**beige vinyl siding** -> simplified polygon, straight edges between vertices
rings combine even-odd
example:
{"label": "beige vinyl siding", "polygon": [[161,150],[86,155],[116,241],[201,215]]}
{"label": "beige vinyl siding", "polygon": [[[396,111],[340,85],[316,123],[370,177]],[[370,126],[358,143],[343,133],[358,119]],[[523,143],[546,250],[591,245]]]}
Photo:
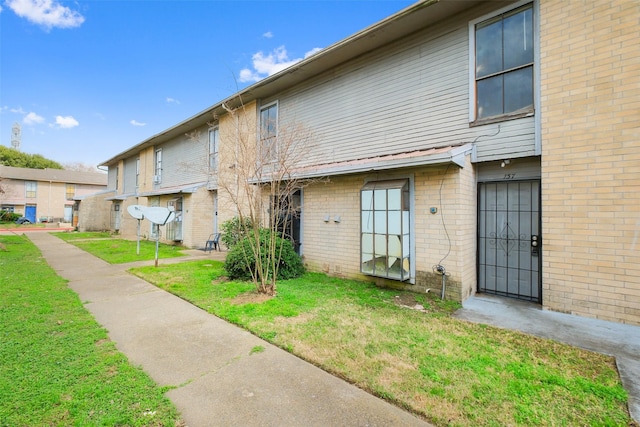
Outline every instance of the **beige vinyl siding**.
{"label": "beige vinyl siding", "polygon": [[123,192],[125,194],[134,193],[136,190],[136,162],[137,156],[124,160]]}
{"label": "beige vinyl siding", "polygon": [[487,12],[483,9],[425,31],[403,41],[369,53],[286,93],[268,100],[263,100],[263,104],[275,99],[279,99],[281,124],[293,119],[315,130],[317,140],[313,152],[308,156],[309,162],[327,162],[348,160],[472,142],[478,139],[476,160],[482,161],[535,155],[534,126],[533,117],[474,127],[469,126],[469,40],[468,21]]}
{"label": "beige vinyl siding", "polygon": [[163,188],[191,183],[202,182],[207,180],[208,168],[208,143],[207,139],[208,135],[206,126],[196,130],[199,137],[195,140],[186,135],[181,136],[156,147],[156,149],[162,149],[162,180],[159,188]]}
{"label": "beige vinyl siding", "polygon": [[119,171],[118,165],[117,164],[115,165],[110,165],[108,171],[108,184],[107,182],[108,189],[112,190],[116,190],[117,175]]}

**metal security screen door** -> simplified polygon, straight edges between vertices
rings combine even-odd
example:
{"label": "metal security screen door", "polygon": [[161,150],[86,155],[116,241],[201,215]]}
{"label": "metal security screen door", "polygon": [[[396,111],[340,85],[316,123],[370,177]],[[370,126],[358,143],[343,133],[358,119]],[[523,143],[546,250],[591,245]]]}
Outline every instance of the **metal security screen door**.
{"label": "metal security screen door", "polygon": [[478,240],[478,291],[538,302],[541,302],[541,280],[540,271],[541,261],[540,212],[540,181],[508,181],[510,182],[479,183]]}

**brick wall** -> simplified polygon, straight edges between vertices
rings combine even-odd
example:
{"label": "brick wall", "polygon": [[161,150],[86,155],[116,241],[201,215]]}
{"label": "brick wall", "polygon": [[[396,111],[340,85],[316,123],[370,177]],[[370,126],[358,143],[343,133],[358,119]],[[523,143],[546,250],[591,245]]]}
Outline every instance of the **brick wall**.
{"label": "brick wall", "polygon": [[204,248],[206,241],[210,234],[214,232],[214,192],[210,191],[203,187],[199,189],[194,193],[184,197],[184,202],[183,207],[184,211],[183,216],[184,217],[183,226],[184,239],[183,244],[188,247],[197,248]]}
{"label": "brick wall", "polygon": [[540,4],[541,50],[542,197],[543,223],[543,305],[551,309],[602,319],[640,325],[640,24],[640,3],[632,0],[563,2],[552,0],[541,0]]}
{"label": "brick wall", "polygon": [[[303,202],[303,249],[305,262],[311,270],[322,271],[332,275],[374,281],[382,285],[422,292],[428,288],[435,292],[440,292],[442,284],[441,276],[433,272],[432,268],[441,261],[450,275],[447,279],[447,298],[461,301],[475,291],[475,244],[476,188],[473,168],[469,162],[463,170],[454,165],[415,169],[402,175],[380,175],[376,179],[391,179],[412,174],[414,178],[414,220],[416,257],[412,261],[416,267],[416,285],[404,285],[400,282],[374,278],[360,274],[360,191],[367,177],[363,175],[330,178],[330,182],[318,183],[304,189]],[[435,215],[429,212],[430,207],[436,207],[438,211]],[[449,234],[449,239],[445,232],[444,223]]]}
{"label": "brick wall", "polygon": [[109,193],[98,194],[86,197],[80,202],[78,216],[78,230],[82,232],[93,231],[102,231],[111,230],[110,215],[111,202],[105,201],[105,198],[113,196],[113,192],[107,192]]}

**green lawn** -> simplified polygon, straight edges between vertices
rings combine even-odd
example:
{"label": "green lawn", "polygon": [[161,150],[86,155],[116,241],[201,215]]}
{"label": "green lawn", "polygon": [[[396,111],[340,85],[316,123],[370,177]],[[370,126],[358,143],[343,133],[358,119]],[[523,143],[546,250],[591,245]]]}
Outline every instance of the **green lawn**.
{"label": "green lawn", "polygon": [[0,301],[0,426],[178,426],[183,424],[176,409],[164,395],[165,389],[159,387],[141,370],[132,366],[109,339],[105,330],[98,325],[82,305],[78,298],[45,262],[37,248],[23,236],[0,236],[0,287],[2,294]]}
{"label": "green lawn", "polygon": [[[622,387],[612,358],[547,340],[451,318],[449,314],[460,306],[456,303],[440,301],[437,296],[413,294],[378,288],[368,283],[339,279],[312,272],[299,279],[279,282],[277,297],[260,299],[251,283],[226,281],[221,263],[210,260],[131,269],[133,273],[189,301],[213,314],[237,324],[275,344],[369,391],[417,414],[437,425],[448,426],[548,425],[553,426],[633,426],[626,408],[627,395]],[[96,240],[86,250],[95,253],[132,251],[122,240]],[[46,335],[56,337],[58,329],[73,330],[80,322],[69,323],[62,314],[50,316],[51,330]],[[32,304],[30,294],[22,287],[17,304]],[[4,370],[0,375],[0,390],[14,385],[16,378],[5,379]],[[419,302],[425,309],[420,311],[399,306],[398,302],[412,306]],[[104,401],[119,397],[119,392],[99,394]],[[37,301],[43,296],[51,307],[51,297],[36,289]],[[21,397],[12,400],[14,406],[28,399]],[[137,425],[133,421],[102,424]],[[25,310],[15,310],[17,315],[29,318]],[[42,261],[35,257],[30,263],[41,266]],[[64,393],[61,401],[76,394]],[[96,347],[101,348],[104,343],[98,338]],[[2,324],[21,323],[2,320]],[[16,425],[31,425],[27,420]],[[135,408],[153,406],[143,403]]]}
{"label": "green lawn", "polygon": [[[622,387],[612,358],[548,340],[455,319],[448,315],[460,305],[449,302],[443,303],[437,298],[377,288],[371,284],[328,277],[322,274],[310,273],[299,279],[279,282],[277,297],[264,300],[257,298],[252,283],[226,282],[221,262],[199,261],[186,263],[131,269],[133,273],[187,300],[211,313],[237,324],[273,343],[367,390],[415,413],[440,426],[544,425],[549,426],[625,426],[631,423],[626,404],[627,395]],[[425,307],[424,312],[400,307],[398,301],[413,305],[416,301]]]}
{"label": "green lawn", "polygon": [[[54,235],[112,264],[119,264],[137,261],[155,260],[156,241],[140,240],[140,255],[137,254],[137,242],[129,240],[114,238],[107,232],[85,232],[81,233],[73,232],[68,232],[64,233],[55,233]],[[159,244],[158,258],[161,259],[184,256],[182,252],[182,247],[163,244]]]}

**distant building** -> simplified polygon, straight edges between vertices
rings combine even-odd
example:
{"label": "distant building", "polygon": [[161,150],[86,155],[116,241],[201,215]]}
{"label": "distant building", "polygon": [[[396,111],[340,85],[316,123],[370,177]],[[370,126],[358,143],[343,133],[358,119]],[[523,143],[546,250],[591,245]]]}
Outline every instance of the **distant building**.
{"label": "distant building", "polygon": [[0,165],[0,185],[3,190],[0,194],[0,209],[11,212],[18,213],[28,218],[32,223],[41,222],[62,222],[73,223],[74,206],[78,207],[76,202],[84,196],[98,192],[107,188],[107,174],[95,172],[81,172],[53,169],[35,169],[11,167]]}

